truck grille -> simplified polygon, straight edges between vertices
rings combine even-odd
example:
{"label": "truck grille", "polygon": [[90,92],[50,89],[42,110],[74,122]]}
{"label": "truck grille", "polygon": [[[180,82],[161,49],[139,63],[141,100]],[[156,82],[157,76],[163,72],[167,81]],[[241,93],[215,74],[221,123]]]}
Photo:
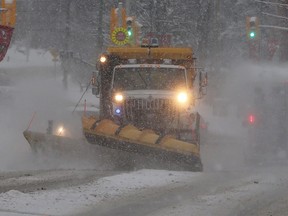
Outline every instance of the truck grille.
{"label": "truck grille", "polygon": [[151,99],[153,100],[145,99],[126,99],[125,102],[125,107],[126,115],[130,116],[134,114],[136,112],[144,112],[144,111],[149,113],[161,111],[162,114],[165,114],[163,113],[173,116],[175,113],[176,115],[176,109],[175,103],[173,100],[169,99]]}
{"label": "truck grille", "polygon": [[129,98],[124,101],[124,109],[126,120],[131,123],[135,126],[141,128],[148,128],[157,131],[162,131],[172,123],[176,119],[177,115],[177,107],[175,101],[172,99],[139,99]]}

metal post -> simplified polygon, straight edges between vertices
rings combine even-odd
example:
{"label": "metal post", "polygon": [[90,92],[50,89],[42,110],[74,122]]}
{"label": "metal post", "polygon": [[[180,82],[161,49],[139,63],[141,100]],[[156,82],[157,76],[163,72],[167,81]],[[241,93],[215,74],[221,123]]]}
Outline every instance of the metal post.
{"label": "metal post", "polygon": [[155,32],[155,17],[156,19],[155,14],[156,9],[155,8],[155,4],[154,0],[150,0],[150,32]]}
{"label": "metal post", "polygon": [[119,2],[118,7],[118,15],[117,13],[118,17],[118,27],[122,27],[124,22],[124,20],[122,20],[122,14],[123,6],[122,2]]}
{"label": "metal post", "polygon": [[126,0],[126,8],[125,6],[126,10],[126,15],[129,16],[130,16],[130,0]]}

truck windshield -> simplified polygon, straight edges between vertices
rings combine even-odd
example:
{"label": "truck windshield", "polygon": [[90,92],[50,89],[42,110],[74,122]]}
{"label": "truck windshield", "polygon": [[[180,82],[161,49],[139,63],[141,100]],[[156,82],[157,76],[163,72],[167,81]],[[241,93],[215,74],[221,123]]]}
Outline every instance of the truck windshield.
{"label": "truck windshield", "polygon": [[114,77],[113,88],[119,90],[142,90],[146,89],[153,90],[174,90],[174,89],[186,87],[186,79],[185,70],[181,68],[173,68],[151,67],[136,67],[134,68],[115,68],[114,73]]}

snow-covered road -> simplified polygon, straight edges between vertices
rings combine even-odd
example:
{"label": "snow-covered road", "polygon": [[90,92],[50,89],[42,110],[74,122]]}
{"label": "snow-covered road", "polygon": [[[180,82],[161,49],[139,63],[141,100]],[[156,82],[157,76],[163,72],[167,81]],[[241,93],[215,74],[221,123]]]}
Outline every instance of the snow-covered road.
{"label": "snow-covered road", "polygon": [[[246,215],[268,215],[278,211],[278,216],[286,214],[279,214],[279,208],[287,208],[288,174],[288,168],[284,165],[238,171],[224,171],[199,173],[156,170],[142,170],[118,173],[89,170],[36,171],[38,172],[17,174],[17,177],[10,173],[10,177],[1,181],[0,187],[10,184],[14,186],[19,184],[18,190],[12,189],[0,194],[0,215],[109,215],[140,215],[161,216],[192,215],[203,216],[211,215],[215,216]],[[26,192],[20,192],[26,190],[25,183],[31,187],[35,183],[34,191]]]}

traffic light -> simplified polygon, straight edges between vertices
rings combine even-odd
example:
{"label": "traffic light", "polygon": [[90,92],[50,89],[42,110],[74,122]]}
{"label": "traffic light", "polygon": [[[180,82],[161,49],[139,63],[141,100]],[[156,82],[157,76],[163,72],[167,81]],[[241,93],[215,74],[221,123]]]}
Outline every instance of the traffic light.
{"label": "traffic light", "polygon": [[252,29],[249,33],[249,35],[250,39],[254,39],[256,35],[256,32],[253,30]]}
{"label": "traffic light", "polygon": [[133,36],[133,19],[130,17],[128,17],[126,22],[127,30],[127,31],[129,38],[132,38]]}
{"label": "traffic light", "polygon": [[248,121],[250,125],[254,125],[255,123],[255,115],[251,114],[248,116]]}
{"label": "traffic light", "polygon": [[131,37],[133,34],[132,28],[131,27],[127,27],[128,36]]}
{"label": "traffic light", "polygon": [[247,17],[246,20],[246,32],[248,40],[251,40],[258,39],[259,35],[259,21],[257,17]]}

